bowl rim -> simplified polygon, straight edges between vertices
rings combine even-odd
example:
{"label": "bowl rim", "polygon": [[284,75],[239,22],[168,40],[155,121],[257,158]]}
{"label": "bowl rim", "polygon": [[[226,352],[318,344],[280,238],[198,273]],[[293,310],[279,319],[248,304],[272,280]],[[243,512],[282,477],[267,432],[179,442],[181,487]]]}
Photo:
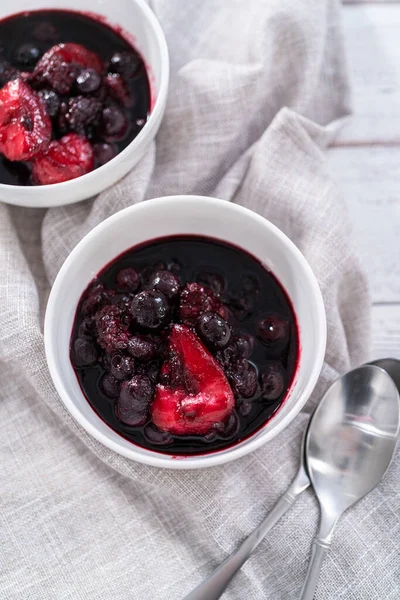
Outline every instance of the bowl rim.
{"label": "bowl rim", "polygon": [[[151,466],[176,469],[192,469],[209,467],[223,464],[244,456],[259,448],[282,431],[299,413],[309,398],[316,384],[324,362],[327,334],[327,326],[325,308],[321,291],[315,275],[304,256],[294,243],[276,226],[264,217],[245,207],[217,198],[183,194],[155,198],[127,207],[115,213],[97,225],[80,240],[70,253],[58,272],[49,296],[45,314],[44,331],[45,353],[50,374],[57,392],[64,405],[77,422],[91,435],[106,447],[127,458]],[[154,207],[165,208],[165,202],[189,202],[193,200],[202,202],[205,208],[220,202],[225,202],[229,209],[238,213],[245,219],[252,218],[274,233],[302,265],[307,277],[307,284],[310,290],[310,296],[314,301],[313,311],[315,316],[316,328],[320,334],[317,339],[314,359],[309,376],[298,396],[295,404],[276,426],[265,434],[253,439],[260,429],[238,444],[209,454],[177,457],[142,448],[138,446],[143,454],[136,453],[136,445],[132,443],[129,448],[122,447],[102,434],[96,427],[85,418],[76,406],[65,387],[55,359],[57,342],[53,333],[53,324],[58,319],[56,309],[62,288],[71,265],[85,252],[95,239],[100,237],[105,230],[128,214],[146,211],[150,202]],[[290,388],[286,397],[292,392]],[[301,364],[301,352],[299,364]]]}
{"label": "bowl rim", "polygon": [[[122,162],[151,132],[156,126],[164,111],[164,101],[167,95],[169,82],[170,68],[168,45],[162,28],[154,12],[144,0],[129,0],[140,8],[144,17],[150,24],[160,51],[160,83],[153,107],[144,126],[135,138],[119,153],[107,163],[77,178],[65,182],[35,186],[23,186],[0,183],[0,191],[10,195],[24,192],[24,202],[35,199],[35,203],[31,207],[48,207],[46,201],[40,204],[35,197],[55,191],[72,189],[76,187],[90,183],[98,176],[104,174],[115,166],[116,162]],[[59,203],[55,202],[50,206],[54,207],[69,204],[64,201]],[[6,203],[21,205],[10,198]],[[102,15],[91,10],[91,15]],[[30,204],[22,204],[27,208]],[[77,200],[71,200],[71,204]],[[15,13],[10,12],[10,16]]]}

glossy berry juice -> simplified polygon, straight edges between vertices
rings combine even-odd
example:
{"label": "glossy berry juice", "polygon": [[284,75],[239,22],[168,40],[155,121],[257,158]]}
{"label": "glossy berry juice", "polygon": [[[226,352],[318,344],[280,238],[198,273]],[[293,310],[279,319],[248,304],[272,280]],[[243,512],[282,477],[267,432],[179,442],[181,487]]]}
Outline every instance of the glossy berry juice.
{"label": "glossy berry juice", "polygon": [[[209,238],[193,236],[174,236],[155,240],[127,251],[105,267],[84,293],[77,309],[71,340],[71,360],[82,389],[92,408],[113,429],[125,438],[142,447],[174,455],[202,454],[226,448],[251,435],[270,419],[283,402],[296,372],[299,347],[298,333],[294,311],[284,290],[273,274],[251,255],[232,245]],[[222,369],[235,397],[234,411],[228,417],[200,435],[186,434],[177,434],[155,426],[152,420],[156,392],[163,384],[176,393],[168,365],[171,359],[170,330],[185,331],[186,338],[200,338],[210,356],[207,360]],[[165,292],[169,311],[165,322],[151,331],[143,320],[138,324],[140,305],[136,300],[161,289]],[[121,422],[121,390],[129,388],[132,375],[141,386],[145,380],[150,383],[142,389],[149,406],[139,407],[141,417],[134,425]],[[131,335],[152,344],[152,357],[138,355],[131,347]],[[185,364],[180,363],[177,378],[185,379]],[[191,391],[189,382],[189,397],[199,392],[199,384]],[[217,329],[206,328],[212,318],[216,323]]]}

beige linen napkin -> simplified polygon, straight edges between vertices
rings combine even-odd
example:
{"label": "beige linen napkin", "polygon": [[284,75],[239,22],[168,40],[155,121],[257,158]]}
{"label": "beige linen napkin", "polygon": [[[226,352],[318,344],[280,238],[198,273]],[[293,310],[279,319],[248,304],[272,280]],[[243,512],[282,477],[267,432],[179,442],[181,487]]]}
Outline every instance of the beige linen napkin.
{"label": "beige linen napkin", "polygon": [[[152,5],[168,37],[172,67],[171,89],[166,115],[155,144],[125,179],[92,201],[45,211],[0,207],[0,600],[180,600],[252,530],[286,488],[297,468],[300,437],[310,411],[329,382],[344,370],[366,359],[369,340],[369,302],[365,279],[356,259],[344,204],[327,171],[323,151],[334,129],[330,124],[348,113],[346,72],[344,66],[338,3],[328,0],[155,0]],[[325,299],[328,321],[328,347],[320,382],[305,410],[283,433],[255,453],[228,465],[195,472],[168,472],[127,461],[95,442],[71,419],[54,390],[47,369],[43,350],[42,318],[48,291],[61,265],[75,244],[98,223],[118,210],[151,197],[177,193],[210,194],[250,207],[278,225],[302,250],[317,275]],[[398,460],[383,483],[340,521],[331,553],[323,566],[317,599],[376,600],[398,598],[398,499],[400,473]],[[292,600],[299,595],[318,518],[317,503],[308,490],[265,540],[224,596],[231,600]]]}

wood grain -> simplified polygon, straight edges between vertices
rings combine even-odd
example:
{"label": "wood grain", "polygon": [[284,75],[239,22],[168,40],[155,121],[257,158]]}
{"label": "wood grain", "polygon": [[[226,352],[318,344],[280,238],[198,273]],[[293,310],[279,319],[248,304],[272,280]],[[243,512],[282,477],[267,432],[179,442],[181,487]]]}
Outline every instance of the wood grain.
{"label": "wood grain", "polygon": [[400,155],[400,148],[368,147],[333,148],[328,151],[328,161],[333,177],[343,192],[353,225],[356,240],[364,267],[369,275],[373,302],[400,302],[400,187],[399,183]]}
{"label": "wood grain", "polygon": [[353,91],[353,117],[339,135],[335,145],[396,144],[400,145],[400,4],[385,3],[349,5],[343,7],[343,20],[345,40],[347,51],[351,83]]}
{"label": "wood grain", "polygon": [[400,359],[400,304],[391,306],[389,305],[382,306],[378,305],[372,307],[372,349],[374,358],[378,358],[391,357]]}

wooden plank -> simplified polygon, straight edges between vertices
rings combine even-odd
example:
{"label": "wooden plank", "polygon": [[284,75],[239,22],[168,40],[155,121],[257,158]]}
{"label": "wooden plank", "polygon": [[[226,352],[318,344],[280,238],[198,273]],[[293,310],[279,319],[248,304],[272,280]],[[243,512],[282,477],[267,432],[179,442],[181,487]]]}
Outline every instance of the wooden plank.
{"label": "wooden plank", "polygon": [[400,304],[394,305],[376,305],[372,307],[372,342],[373,358],[378,358],[391,357],[400,359]]}
{"label": "wooden plank", "polygon": [[361,259],[370,279],[373,302],[400,302],[400,189],[399,180],[400,148],[362,147],[358,148],[331,148],[328,153],[328,163],[333,176],[343,193],[353,225],[355,237],[360,253]]}
{"label": "wooden plank", "polygon": [[392,4],[378,4],[347,5],[343,9],[343,22],[350,76],[353,92],[353,106],[354,116],[338,136],[335,145],[379,143],[400,144],[400,3]]}
{"label": "wooden plank", "polygon": [[400,0],[342,0],[342,4],[346,5],[363,4],[399,4]]}

